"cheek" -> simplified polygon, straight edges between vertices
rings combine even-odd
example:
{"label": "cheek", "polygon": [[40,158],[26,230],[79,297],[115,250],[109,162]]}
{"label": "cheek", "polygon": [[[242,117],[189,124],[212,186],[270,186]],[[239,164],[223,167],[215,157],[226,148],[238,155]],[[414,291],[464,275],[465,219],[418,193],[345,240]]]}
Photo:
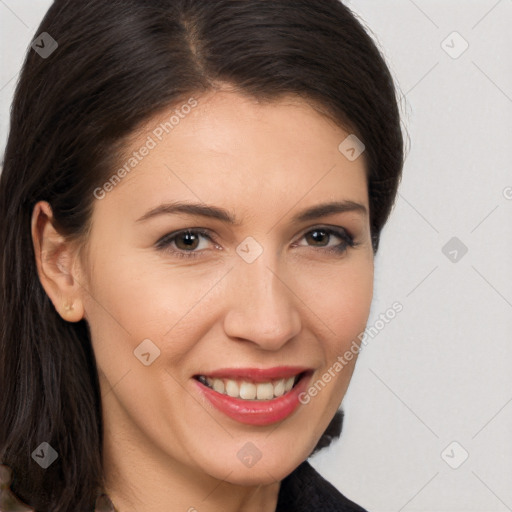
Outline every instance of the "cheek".
{"label": "cheek", "polygon": [[365,329],[368,319],[373,293],[373,258],[358,258],[344,263],[324,274],[319,275],[317,280],[307,280],[308,285],[311,289],[307,305],[313,312],[316,337],[323,353],[323,364],[311,381],[310,386],[302,397],[303,403],[307,403],[304,409],[312,417],[318,418],[314,428],[312,448],[327,427],[345,395],[355,368],[361,342],[359,336]]}
{"label": "cheek", "polygon": [[[323,365],[317,374],[309,389],[312,398],[321,412],[322,420],[317,427],[317,435],[321,434],[342,400],[348,388],[358,358],[361,336],[367,324],[373,293],[373,259],[361,257],[341,265],[336,269],[332,269],[314,281],[308,281],[311,291],[307,305],[314,313],[317,339],[323,355]],[[316,292],[313,294],[313,282]]]}
{"label": "cheek", "polygon": [[307,298],[306,306],[317,316],[316,324],[325,334],[324,352],[331,354],[344,351],[346,344],[350,345],[366,327],[373,295],[373,260],[360,257],[356,260],[344,262],[336,268],[331,267],[325,272],[312,272],[302,280],[302,295]]}
{"label": "cheek", "polygon": [[341,337],[345,340],[347,335],[352,339],[357,336],[365,329],[369,314],[373,293],[373,269],[363,267],[353,270],[337,283],[339,290],[338,295],[338,300],[336,304],[330,304],[330,310],[334,323],[334,331],[345,334]]}
{"label": "cheek", "polygon": [[225,273],[225,269],[200,267],[181,268],[175,264],[168,264],[161,257],[135,252],[131,254],[111,251],[99,252],[94,264],[89,285],[90,294],[85,297],[87,315],[100,365],[104,367],[115,363],[118,367],[132,364],[135,359],[133,352],[144,339],[151,339],[165,356],[178,363],[191,347],[194,341],[200,338],[202,325],[198,319],[207,314],[210,308],[208,293]]}
{"label": "cheek", "polygon": [[[189,266],[166,262],[162,256],[140,252],[116,251],[102,251],[96,259],[90,285],[92,297],[86,306],[95,334],[92,338],[105,340],[98,349],[110,353],[121,350],[133,358],[133,350],[146,338],[152,339],[166,356],[177,363],[192,349],[191,343],[205,334],[201,329],[207,329],[208,319],[222,308],[222,299],[211,300],[218,295],[217,283],[222,289],[227,283],[222,279],[229,267],[222,264]],[[298,298],[297,303],[290,297],[290,307],[298,307],[303,320],[321,343],[325,358],[328,362],[345,351],[345,347],[363,331],[368,318],[373,288],[373,260],[362,252],[338,262],[317,261],[306,265],[303,260],[291,264],[283,273],[284,280]]]}

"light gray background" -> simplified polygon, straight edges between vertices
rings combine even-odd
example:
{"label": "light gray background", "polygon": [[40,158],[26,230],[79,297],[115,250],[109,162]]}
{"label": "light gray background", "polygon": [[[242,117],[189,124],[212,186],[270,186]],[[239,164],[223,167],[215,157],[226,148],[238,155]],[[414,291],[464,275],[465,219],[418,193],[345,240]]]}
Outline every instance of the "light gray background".
{"label": "light gray background", "polygon": [[[384,53],[403,94],[401,103],[406,127],[411,141],[396,207],[384,231],[377,260],[374,301],[369,326],[397,300],[405,308],[364,347],[344,403],[346,418],[341,441],[311,459],[314,466],[346,495],[371,511],[431,511],[498,512],[512,510],[512,268],[512,159],[510,150],[512,129],[512,0],[353,0],[347,3],[371,31]],[[7,136],[9,107],[24,53],[51,1],[0,0],[1,40],[0,91],[1,124],[0,129],[1,156]],[[458,239],[457,253],[441,250],[453,236]],[[470,47],[455,59],[464,41],[451,35],[456,30]],[[461,462],[466,451],[470,456],[456,469],[452,468]],[[469,250],[462,257],[461,243]]]}

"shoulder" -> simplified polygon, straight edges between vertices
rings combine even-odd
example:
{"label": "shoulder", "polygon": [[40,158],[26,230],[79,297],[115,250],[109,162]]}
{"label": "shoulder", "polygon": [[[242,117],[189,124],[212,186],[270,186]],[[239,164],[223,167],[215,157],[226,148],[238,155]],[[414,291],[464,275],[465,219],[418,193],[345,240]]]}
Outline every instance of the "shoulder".
{"label": "shoulder", "polygon": [[325,479],[312,467],[310,463],[306,460],[301,464],[281,482],[276,512],[312,512],[316,511],[329,512],[367,512],[367,511],[347,498],[329,482]]}

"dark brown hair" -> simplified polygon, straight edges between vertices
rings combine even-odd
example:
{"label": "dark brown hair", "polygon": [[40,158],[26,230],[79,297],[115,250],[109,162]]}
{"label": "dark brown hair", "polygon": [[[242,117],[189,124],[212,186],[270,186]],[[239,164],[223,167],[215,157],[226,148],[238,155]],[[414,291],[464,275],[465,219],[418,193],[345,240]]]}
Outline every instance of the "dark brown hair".
{"label": "dark brown hair", "polygon": [[[283,95],[294,94],[322,109],[339,126],[356,135],[366,146],[364,154],[367,172],[373,252],[377,252],[380,234],[394,202],[403,164],[403,141],[395,86],[382,55],[355,15],[337,0],[55,0],[34,35],[46,32],[58,42],[58,48],[46,58],[29,48],[15,92],[3,171],[0,177],[0,439],[0,461],[13,469],[12,491],[38,512],[93,511],[96,488],[102,485],[102,420],[98,376],[86,320],[71,324],[60,317],[39,281],[30,230],[33,206],[42,199],[50,202],[59,232],[71,238],[86,239],[95,200],[92,192],[112,175],[128,137],[146,120],[165,109],[224,84],[261,101],[278,101]],[[32,460],[31,453],[44,441],[56,449],[60,457],[46,470]],[[338,412],[315,449],[326,446],[341,433],[342,412]]]}

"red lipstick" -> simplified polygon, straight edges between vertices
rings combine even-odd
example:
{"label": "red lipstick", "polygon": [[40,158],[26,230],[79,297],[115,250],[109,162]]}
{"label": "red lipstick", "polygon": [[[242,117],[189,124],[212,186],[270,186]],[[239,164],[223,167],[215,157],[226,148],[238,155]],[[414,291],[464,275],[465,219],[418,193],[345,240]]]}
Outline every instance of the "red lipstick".
{"label": "red lipstick", "polygon": [[300,393],[306,390],[313,371],[311,368],[284,366],[266,369],[252,368],[228,368],[216,370],[202,375],[213,378],[221,378],[237,380],[244,380],[255,383],[268,382],[275,380],[300,375],[299,379],[291,390],[278,397],[267,400],[250,400],[233,397],[216,391],[195,378],[198,391],[217,409],[229,417],[241,423],[258,426],[267,425],[281,421],[292,414],[300,404],[298,397]]}

